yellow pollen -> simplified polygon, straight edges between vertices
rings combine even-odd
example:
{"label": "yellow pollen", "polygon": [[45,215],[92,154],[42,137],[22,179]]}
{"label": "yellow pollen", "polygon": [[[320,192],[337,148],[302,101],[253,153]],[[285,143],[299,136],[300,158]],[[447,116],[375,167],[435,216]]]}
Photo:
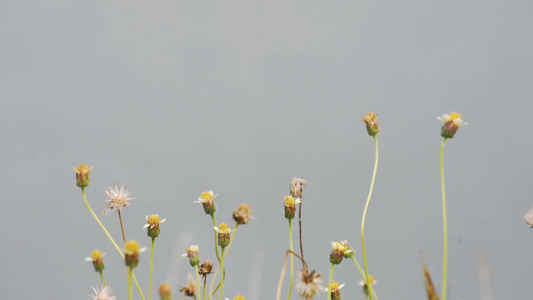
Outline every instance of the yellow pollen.
{"label": "yellow pollen", "polygon": [[135,240],[131,240],[127,242],[125,246],[126,252],[130,254],[138,253],[139,251],[140,246],[139,245]]}
{"label": "yellow pollen", "polygon": [[201,194],[201,198],[206,200],[211,201],[213,200],[213,192],[211,191],[206,191]]}
{"label": "yellow pollen", "polygon": [[160,223],[159,216],[157,215],[152,215],[147,219],[147,223],[151,225],[156,225]]}
{"label": "yellow pollen", "polygon": [[293,197],[291,196],[287,196],[284,198],[284,202],[286,206],[290,206],[295,205],[295,201]]}
{"label": "yellow pollen", "polygon": [[102,257],[102,253],[98,250],[94,250],[91,255],[92,260],[94,261]]}
{"label": "yellow pollen", "polygon": [[451,121],[454,121],[455,119],[459,119],[461,118],[461,114],[455,112],[451,112],[449,116],[450,116]]}
{"label": "yellow pollen", "polygon": [[239,295],[235,297],[234,300],[245,300],[245,297],[241,295]]}
{"label": "yellow pollen", "polygon": [[370,284],[374,284],[374,280],[375,281],[373,276],[371,275],[369,275],[368,278],[368,280]]}
{"label": "yellow pollen", "polygon": [[221,223],[219,227],[220,231],[225,231],[229,229],[228,225],[225,223]]}
{"label": "yellow pollen", "polygon": [[331,286],[331,290],[338,290],[339,286],[339,283],[337,282],[333,282]]}

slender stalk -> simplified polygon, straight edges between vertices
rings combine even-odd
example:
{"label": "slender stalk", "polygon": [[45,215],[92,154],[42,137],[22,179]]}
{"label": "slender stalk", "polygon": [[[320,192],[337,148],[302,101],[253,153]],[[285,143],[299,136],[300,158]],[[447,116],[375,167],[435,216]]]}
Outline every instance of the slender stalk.
{"label": "slender stalk", "polygon": [[103,271],[99,271],[103,286],[104,287],[106,287],[106,283],[104,278]]}
{"label": "slender stalk", "polygon": [[[289,289],[288,300],[292,299],[291,298],[292,288],[293,284],[294,272],[294,256],[291,255],[291,264],[290,283]],[[289,242],[290,250],[293,251],[293,244],[292,225],[292,220],[290,219],[288,220],[289,224]]]}
{"label": "slender stalk", "polygon": [[205,300],[206,294],[206,280],[207,278],[205,274],[204,276],[204,280],[203,295],[203,300]]}
{"label": "slender stalk", "polygon": [[197,282],[197,295],[196,299],[201,299],[200,288],[200,278],[198,272],[198,265],[193,266],[195,267],[196,278]]}
{"label": "slender stalk", "polygon": [[124,245],[126,242],[124,228],[121,215],[121,211],[119,209],[118,211],[118,215],[120,223],[123,239]]}
{"label": "slender stalk", "polygon": [[[302,224],[301,226],[302,220],[302,203],[303,201],[300,202],[299,207],[299,237],[300,249],[300,253],[302,258],[302,262],[304,259],[303,247],[302,238]],[[299,199],[301,200],[301,198]],[[303,265],[303,262],[302,263]]]}
{"label": "slender stalk", "polygon": [[[210,284],[210,295],[213,296],[216,292],[220,285],[220,282],[215,289],[214,291],[213,289],[214,283],[218,274],[218,273],[222,268],[222,274],[225,279],[225,270],[219,265],[215,271],[213,278]],[[230,243],[227,248],[228,248],[222,259],[224,259],[227,255],[230,249],[235,238],[236,230],[238,229],[239,225],[237,222],[233,231],[232,236],[230,240]],[[218,245],[218,235],[216,234],[215,233],[216,245]]]}
{"label": "slender stalk", "polygon": [[445,143],[448,138],[444,138],[441,146],[440,153],[440,170],[441,180],[442,202],[443,226],[443,264],[442,287],[442,300],[446,300],[446,289],[447,267],[447,250],[448,246],[447,223],[446,204],[445,187],[444,164],[443,155]]}
{"label": "slender stalk", "polygon": [[[215,244],[216,256],[220,264],[221,259],[220,258],[218,247],[217,236],[217,234],[216,230],[213,229],[214,233],[214,240]],[[217,226],[215,214],[211,214],[213,225],[213,227]]]}
{"label": "slender stalk", "polygon": [[152,298],[152,290],[153,272],[153,259],[154,251],[155,239],[156,238],[152,237],[151,249],[150,260],[150,265],[149,284],[149,299],[151,300]]}
{"label": "slender stalk", "polygon": [[276,300],[280,300],[281,298],[281,293],[283,284],[283,280],[285,275],[287,264],[288,259],[288,255],[291,254],[297,257],[302,261],[303,265],[303,269],[306,270],[308,269],[307,265],[305,261],[303,258],[291,250],[287,250],[286,253],[284,262],[281,274],[278,283],[277,295]]}
{"label": "slender stalk", "polygon": [[356,259],[354,255],[352,255],[351,258],[354,263],[358,269],[360,273],[365,281],[366,282],[367,280],[365,278],[365,273]]}
{"label": "slender stalk", "polygon": [[[85,203],[90,212],[101,228],[115,247],[118,252],[119,252],[120,256],[121,256],[123,260],[125,257],[121,250],[118,246],[105,227],[101,222],[89,204],[86,198],[85,192],[85,188],[81,187],[82,195],[82,196]],[[132,270],[132,277],[140,294],[142,299],[145,300],[145,298],[139,285],[135,275]]]}
{"label": "slender stalk", "polygon": [[328,292],[327,299],[330,300],[331,298],[331,288],[333,280],[333,276],[334,264],[332,263],[331,265],[329,277],[329,282],[327,288],[327,294]]}
{"label": "slender stalk", "polygon": [[225,248],[222,248],[221,251],[221,270],[222,268],[221,277],[220,294],[220,300],[222,300],[223,293],[224,281],[224,262],[225,254],[224,256]]}
{"label": "slender stalk", "polygon": [[132,275],[132,271],[131,267],[128,266],[127,268],[128,280],[128,296],[129,300],[132,300],[132,285],[131,281]]}
{"label": "slender stalk", "polygon": [[365,206],[362,219],[361,228],[361,233],[362,251],[364,263],[365,273],[365,281],[369,290],[370,300],[372,300],[372,290],[373,290],[372,286],[368,281],[368,268],[366,256],[364,236],[364,229],[366,217],[369,205],[372,195],[374,187],[378,164],[379,158],[379,153],[378,140],[376,135],[374,135],[375,146],[376,150],[375,155],[375,161],[373,173],[369,192]]}

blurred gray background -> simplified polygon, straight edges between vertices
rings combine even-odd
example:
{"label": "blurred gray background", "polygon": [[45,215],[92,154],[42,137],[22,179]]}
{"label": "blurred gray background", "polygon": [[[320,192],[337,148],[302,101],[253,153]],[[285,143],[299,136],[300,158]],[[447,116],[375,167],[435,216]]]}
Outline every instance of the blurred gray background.
{"label": "blurred gray background", "polygon": [[[360,224],[374,161],[374,145],[360,119],[368,110],[379,114],[380,164],[366,228],[369,269],[378,281],[376,288],[380,299],[425,299],[421,255],[425,257],[440,295],[442,248],[442,230],[438,155],[441,141],[439,115],[457,110],[469,124],[446,144],[445,159],[449,220],[449,299],[531,299],[533,233],[521,218],[533,204],[529,185],[532,179],[531,75],[533,64],[533,1],[216,1],[210,0],[174,1],[0,1],[0,138],[0,198],[2,202],[0,262],[0,299],[85,299],[100,279],[85,259],[95,247],[106,252],[106,277],[119,299],[128,299],[123,262],[84,206],[72,167],[83,162],[94,166],[87,195],[94,210],[101,211],[106,186],[128,183],[136,198],[123,213],[127,236],[149,247],[150,241],[142,227],[148,213],[168,218],[156,243],[154,286],[164,281],[172,285],[176,300],[191,268],[181,255],[190,244],[199,244],[202,259],[215,260],[210,219],[194,201],[204,190],[215,190],[218,205],[217,220],[232,224],[231,213],[240,203],[249,202],[256,220],[240,228],[228,257],[225,298],[243,294],[250,300],[273,299],[289,240],[282,202],[293,175],[308,180],[303,209],[304,251],[310,267],[328,277],[330,241],[349,240],[361,262]],[[358,272],[349,260],[335,268],[335,280],[346,284],[342,292],[346,299],[363,299]],[[136,274],[147,295],[149,252],[143,254]],[[121,240],[117,216],[101,217],[116,239]]]}

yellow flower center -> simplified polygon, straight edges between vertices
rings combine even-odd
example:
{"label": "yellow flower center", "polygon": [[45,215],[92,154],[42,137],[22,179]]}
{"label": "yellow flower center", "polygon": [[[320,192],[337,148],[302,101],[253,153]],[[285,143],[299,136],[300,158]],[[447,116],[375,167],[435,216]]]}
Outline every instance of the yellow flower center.
{"label": "yellow flower center", "polygon": [[213,192],[211,191],[206,191],[201,194],[201,198],[206,200],[211,201],[213,200]]}
{"label": "yellow flower center", "polygon": [[293,197],[291,196],[287,196],[284,198],[284,202],[286,206],[290,206],[295,205],[295,201]]}
{"label": "yellow flower center", "polygon": [[92,260],[95,261],[100,258],[102,257],[102,255],[101,251],[97,250],[94,250],[91,255]]}
{"label": "yellow flower center", "polygon": [[147,223],[151,225],[158,225],[160,223],[159,216],[157,215],[152,215],[147,219]]}
{"label": "yellow flower center", "polygon": [[241,295],[239,295],[235,297],[234,300],[245,300],[245,297]]}
{"label": "yellow flower center", "polygon": [[449,114],[451,121],[454,121],[455,119],[459,119],[461,118],[461,114],[454,112],[452,112]]}
{"label": "yellow flower center", "polygon": [[136,241],[132,240],[131,240],[127,242],[125,246],[126,252],[130,254],[138,253],[139,251],[140,246],[139,245]]}
{"label": "yellow flower center", "polygon": [[373,276],[371,275],[368,276],[368,281],[370,284],[374,284],[375,280]]}
{"label": "yellow flower center", "polygon": [[333,282],[331,286],[331,290],[338,290],[339,286],[339,283],[337,282]]}
{"label": "yellow flower center", "polygon": [[221,223],[219,227],[219,228],[221,231],[225,231],[229,229],[228,225],[225,223]]}

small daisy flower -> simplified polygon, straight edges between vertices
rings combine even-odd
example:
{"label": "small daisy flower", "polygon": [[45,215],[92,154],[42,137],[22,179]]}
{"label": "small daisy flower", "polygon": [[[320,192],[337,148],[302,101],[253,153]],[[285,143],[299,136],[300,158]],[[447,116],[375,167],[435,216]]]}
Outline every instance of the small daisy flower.
{"label": "small daisy flower", "polygon": [[248,224],[252,219],[252,214],[251,216],[252,211],[247,203],[246,203],[239,205],[239,206],[233,213],[233,218],[237,224],[241,225],[246,224]]}
{"label": "small daisy flower", "polygon": [[345,284],[338,285],[340,283],[333,281],[331,285],[331,289],[328,289],[328,287],[324,288],[325,292],[330,292],[331,294],[331,299],[334,300],[340,300],[341,298],[340,289],[344,287]]}
{"label": "small daisy flower", "polygon": [[374,136],[378,134],[380,130],[379,124],[377,120],[378,115],[373,113],[374,112],[368,112],[365,116],[361,117],[361,119],[366,125],[367,131],[370,136]]}
{"label": "small daisy flower", "polygon": [[196,281],[193,277],[191,273],[189,273],[188,276],[188,285],[185,287],[183,287],[178,291],[183,292],[184,292],[184,296],[188,296],[191,297],[196,298]]}
{"label": "small daisy flower", "polygon": [[353,251],[348,249],[340,243],[331,241],[331,245],[332,247],[332,251],[330,254],[330,262],[333,264],[340,264],[342,261],[345,254],[345,252],[349,252]]}
{"label": "small daisy flower", "polygon": [[[365,294],[366,296],[368,293],[368,288],[365,281],[363,280],[359,282],[359,285],[363,287],[363,291]],[[378,283],[377,282],[372,275],[368,275],[368,280],[371,286],[372,286]]]}
{"label": "small daisy flower", "polygon": [[348,244],[347,240],[343,240],[345,241],[341,241],[340,244],[346,248],[348,250],[344,252],[344,258],[349,258],[353,256],[355,254],[353,249],[349,243]]}
{"label": "small daisy flower", "polygon": [[158,290],[161,300],[172,300],[171,287],[169,284],[163,283],[162,283],[159,288]]}
{"label": "small daisy flower", "polygon": [[291,220],[295,218],[296,208],[296,204],[300,204],[301,203],[301,199],[299,197],[296,201],[292,196],[286,196],[284,199],[285,217],[286,219]]}
{"label": "small daisy flower", "polygon": [[213,202],[217,195],[214,194],[212,190],[204,192],[203,192],[197,201],[193,201],[196,203],[200,203],[203,205],[205,213],[211,215],[215,214],[216,208],[216,204]]}
{"label": "small daisy flower", "polygon": [[134,199],[133,195],[126,185],[121,185],[115,184],[114,186],[108,187],[105,191],[110,199],[106,200],[105,205],[108,208],[117,212],[119,212],[121,209],[130,205],[130,201]]}
{"label": "small daisy flower", "polygon": [[134,240],[131,240],[126,243],[125,248],[125,261],[126,265],[133,269],[134,268],[138,265],[139,261],[139,254],[142,252],[146,251],[146,247],[140,248],[140,247],[138,243]]}
{"label": "small daisy flower", "polygon": [[190,265],[194,267],[200,263],[199,250],[199,249],[198,245],[192,245],[186,250],[188,251],[181,256],[184,257],[189,258]]}
{"label": "small daisy flower", "polygon": [[299,272],[300,276],[300,281],[296,284],[295,288],[299,295],[306,300],[310,300],[320,292],[318,291],[323,290],[322,285],[323,281],[320,274],[314,271],[310,272],[306,270],[301,270],[297,272]]}
{"label": "small daisy flower", "polygon": [[461,119],[461,114],[454,112],[449,113],[451,114],[443,114],[442,117],[437,117],[438,120],[444,123],[444,124],[441,129],[441,136],[445,138],[453,138],[455,134],[459,128],[459,127],[469,124]]}
{"label": "small daisy flower", "polygon": [[75,170],[76,176],[77,186],[83,188],[89,186],[90,182],[90,180],[89,175],[92,170],[93,167],[85,164],[81,164],[77,167],[73,167],[74,172]]}
{"label": "small daisy flower", "polygon": [[146,223],[143,227],[143,228],[147,228],[147,235],[153,238],[157,238],[159,236],[160,232],[160,224],[165,222],[166,218],[161,220],[160,221],[159,216],[160,215],[156,214],[154,215],[146,216],[147,225]]}
{"label": "small daisy flower", "polygon": [[226,223],[222,223],[221,222],[220,227],[214,226],[214,230],[218,233],[218,245],[224,248],[229,245],[230,241],[230,233],[235,230],[232,230],[228,227]]}
{"label": "small daisy flower", "polygon": [[293,177],[290,184],[290,193],[293,197],[297,198],[301,198],[302,196],[302,194],[303,186],[307,187],[307,183],[306,180],[294,177]]}
{"label": "small daisy flower", "polygon": [[533,228],[533,208],[532,208],[525,214],[524,214],[523,218],[525,223],[531,226],[530,228]]}
{"label": "small daisy flower", "polygon": [[96,272],[100,272],[104,270],[105,266],[103,260],[103,256],[107,255],[98,250],[94,250],[91,254],[91,257],[86,257],[85,260],[89,262],[92,262]]}
{"label": "small daisy flower", "polygon": [[100,289],[97,287],[93,287],[93,289],[94,295],[89,295],[89,297],[92,297],[92,300],[116,300],[116,298],[115,296],[111,296],[112,292],[113,292],[111,287],[109,286],[105,286],[107,287],[103,287]]}

